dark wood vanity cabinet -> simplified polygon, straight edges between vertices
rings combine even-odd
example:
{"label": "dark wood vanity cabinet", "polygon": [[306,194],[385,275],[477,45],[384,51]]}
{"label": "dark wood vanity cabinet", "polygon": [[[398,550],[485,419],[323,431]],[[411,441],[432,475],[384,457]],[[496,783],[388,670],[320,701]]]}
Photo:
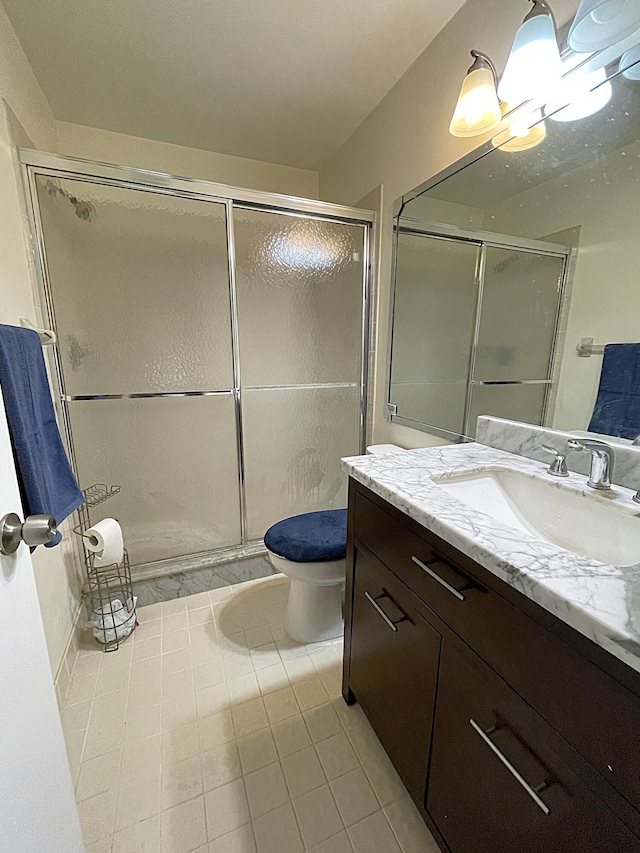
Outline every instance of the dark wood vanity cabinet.
{"label": "dark wood vanity cabinet", "polygon": [[640,853],[640,780],[636,772],[640,762],[640,677],[580,635],[357,483],[350,481],[343,695],[348,703],[358,700],[412,797],[443,850],[458,853]]}
{"label": "dark wood vanity cabinet", "polygon": [[433,721],[441,637],[421,616],[412,601],[414,597],[386,566],[370,554],[361,551],[358,555],[351,623],[350,683],[381,741],[409,792],[418,803],[423,799]]}

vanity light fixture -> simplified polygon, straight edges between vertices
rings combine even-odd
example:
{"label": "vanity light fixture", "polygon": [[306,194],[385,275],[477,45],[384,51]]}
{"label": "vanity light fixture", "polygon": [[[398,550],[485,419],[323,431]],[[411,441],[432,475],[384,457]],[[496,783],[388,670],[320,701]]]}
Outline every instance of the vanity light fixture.
{"label": "vanity light fixture", "polygon": [[[612,85],[607,79],[606,67],[593,70],[579,69],[572,71],[562,80],[556,96],[548,101],[545,110],[547,117],[554,121],[568,122],[582,119],[594,114],[604,107],[610,100],[612,96]],[[574,67],[587,57],[574,54],[570,61]]]}
{"label": "vanity light fixture", "polygon": [[631,35],[640,25],[640,0],[582,0],[569,32],[568,43],[571,49],[579,53],[587,53],[597,51],[614,45]]}
{"label": "vanity light fixture", "polygon": [[562,74],[562,67],[557,39],[555,20],[551,9],[545,0],[531,0],[533,5],[516,34],[504,72],[498,87],[498,95],[501,101],[517,105],[529,100],[545,101],[560,82]]}
{"label": "vanity light fixture", "polygon": [[474,59],[463,82],[448,132],[457,137],[472,137],[486,133],[494,129],[501,121],[502,115],[496,89],[497,77],[494,65],[486,55],[473,49],[470,54]]}
{"label": "vanity light fixture", "polygon": [[639,43],[625,52],[621,59],[619,68],[626,79],[636,81],[640,80],[640,45]]}
{"label": "vanity light fixture", "polygon": [[534,147],[541,143],[546,138],[546,127],[540,108],[516,117],[508,128],[495,136],[492,140],[492,144],[501,151],[512,152],[524,151]]}

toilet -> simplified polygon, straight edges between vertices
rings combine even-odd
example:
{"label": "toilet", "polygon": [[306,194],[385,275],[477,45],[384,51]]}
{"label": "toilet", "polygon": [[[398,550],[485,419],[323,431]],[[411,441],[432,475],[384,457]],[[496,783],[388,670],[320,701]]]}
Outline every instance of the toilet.
{"label": "toilet", "polygon": [[[343,611],[343,595],[346,567],[347,510],[336,509],[306,513],[285,519],[271,526],[263,538],[270,560],[275,569],[288,577],[291,582],[284,629],[292,639],[303,644],[325,641],[342,636],[344,630]],[[398,446],[385,444],[368,446],[367,454],[378,454],[403,451]]]}

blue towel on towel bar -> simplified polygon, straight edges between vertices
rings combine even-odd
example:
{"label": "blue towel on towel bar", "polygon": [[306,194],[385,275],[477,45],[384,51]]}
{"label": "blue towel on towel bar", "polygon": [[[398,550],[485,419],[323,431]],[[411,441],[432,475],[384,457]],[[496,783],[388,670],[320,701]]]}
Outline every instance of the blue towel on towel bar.
{"label": "blue towel on towel bar", "polygon": [[640,343],[626,343],[624,344],[607,344],[605,348],[597,397],[589,427],[589,431],[630,439],[640,435]]}
{"label": "blue towel on towel bar", "polygon": [[[22,496],[25,515],[44,514],[53,516],[58,524],[82,504],[84,499],[69,464],[56,421],[41,343],[37,332],[28,329],[0,324],[0,379]],[[62,538],[59,532],[56,538],[48,547],[58,544]]]}

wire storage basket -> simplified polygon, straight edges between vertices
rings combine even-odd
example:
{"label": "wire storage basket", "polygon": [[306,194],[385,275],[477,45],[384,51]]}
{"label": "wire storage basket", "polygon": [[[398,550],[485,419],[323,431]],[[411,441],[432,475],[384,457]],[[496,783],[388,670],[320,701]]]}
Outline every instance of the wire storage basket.
{"label": "wire storage basket", "polygon": [[85,531],[91,527],[91,509],[119,493],[121,489],[118,485],[94,484],[83,491],[85,502],[78,510],[79,524],[74,528],[74,532],[81,537],[84,555],[85,578],[83,593],[89,617],[93,626],[93,633],[105,652],[117,651],[121,642],[131,634],[137,625],[135,601],[132,588],[131,574],[128,553],[124,550],[121,562],[103,566],[95,566],[95,554],[87,549],[83,538]]}

